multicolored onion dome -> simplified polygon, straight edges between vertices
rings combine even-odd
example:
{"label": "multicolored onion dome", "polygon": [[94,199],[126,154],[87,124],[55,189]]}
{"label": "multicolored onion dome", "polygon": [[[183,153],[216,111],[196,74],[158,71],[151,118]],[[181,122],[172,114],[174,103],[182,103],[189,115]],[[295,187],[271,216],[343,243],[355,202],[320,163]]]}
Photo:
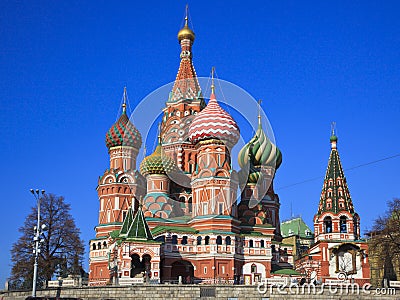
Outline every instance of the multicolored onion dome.
{"label": "multicolored onion dome", "polygon": [[117,146],[129,146],[138,149],[141,147],[142,142],[142,138],[140,133],[134,125],[130,122],[125,110],[124,110],[117,122],[110,128],[106,134],[106,146],[109,148]]}
{"label": "multicolored onion dome", "polygon": [[282,160],[282,156],[281,152],[269,139],[266,135],[262,128],[261,121],[259,121],[258,128],[254,136],[240,151],[238,157],[238,163],[242,169],[249,166],[248,183],[257,183],[258,180],[261,174],[261,166],[269,166],[274,167],[276,171],[280,167]]}
{"label": "multicolored onion dome", "polygon": [[142,175],[145,176],[155,174],[166,174],[177,170],[176,164],[173,159],[163,153],[161,144],[159,143],[156,148],[154,152],[143,160],[140,165],[140,170]]}
{"label": "multicolored onion dome", "polygon": [[223,109],[219,105],[213,92],[208,103],[208,104],[195,118],[189,128],[189,138],[191,142],[195,144],[200,141],[208,139],[217,139],[222,141],[230,148],[236,144],[240,136],[240,130],[233,118]]}

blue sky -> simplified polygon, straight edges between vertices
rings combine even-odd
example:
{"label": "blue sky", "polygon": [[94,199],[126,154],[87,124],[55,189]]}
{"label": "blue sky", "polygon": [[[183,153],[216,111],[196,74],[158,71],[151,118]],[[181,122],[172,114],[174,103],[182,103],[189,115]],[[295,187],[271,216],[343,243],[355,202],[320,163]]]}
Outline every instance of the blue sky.
{"label": "blue sky", "polygon": [[[292,214],[301,215],[310,226],[317,207],[330,150],[329,139],[331,121],[337,122],[338,146],[356,211],[360,214],[362,231],[370,228],[374,218],[385,211],[386,201],[398,196],[400,156],[346,171],[353,167],[399,154],[400,108],[400,9],[398,1],[230,1],[229,5],[221,1],[189,1],[191,20],[196,36],[193,52],[196,71],[199,76],[209,76],[211,66],[216,66],[219,77],[243,88],[254,97],[264,99],[262,105],[274,131],[276,141],[283,154],[283,163],[276,175],[275,188],[281,199],[281,219],[287,219]],[[126,84],[131,105],[136,105],[155,89],[174,80],[179,63],[180,48],[175,36],[183,23],[185,1],[132,2],[80,1],[1,1],[0,6],[0,125],[2,141],[0,149],[3,167],[0,177],[3,212],[0,225],[3,230],[0,257],[0,289],[10,272],[10,248],[19,236],[18,230],[35,202],[29,188],[39,188],[65,197],[72,207],[72,213],[86,243],[93,236],[98,214],[97,179],[108,166],[108,156],[104,141],[104,134],[117,118],[123,89]]]}

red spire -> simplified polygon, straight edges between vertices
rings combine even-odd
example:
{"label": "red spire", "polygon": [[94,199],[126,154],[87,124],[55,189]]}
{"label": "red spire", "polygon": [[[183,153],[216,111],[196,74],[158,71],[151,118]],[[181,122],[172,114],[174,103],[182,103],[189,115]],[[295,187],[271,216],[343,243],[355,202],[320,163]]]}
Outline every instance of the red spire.
{"label": "red spire", "polygon": [[181,53],[180,55],[181,61],[169,101],[173,102],[181,100],[190,99],[195,99],[199,97],[201,90],[194,67],[192,61],[192,46],[194,41],[195,35],[193,31],[189,28],[188,23],[188,13],[186,7],[186,12],[185,23],[184,27],[179,31],[178,35],[178,39],[180,43],[181,47]]}

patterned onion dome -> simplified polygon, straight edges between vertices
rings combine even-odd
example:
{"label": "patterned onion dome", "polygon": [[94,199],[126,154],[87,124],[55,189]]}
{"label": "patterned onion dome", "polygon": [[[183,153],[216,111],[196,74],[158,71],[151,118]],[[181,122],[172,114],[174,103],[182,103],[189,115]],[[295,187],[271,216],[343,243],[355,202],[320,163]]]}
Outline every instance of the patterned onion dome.
{"label": "patterned onion dome", "polygon": [[140,170],[142,175],[145,176],[153,174],[166,174],[177,170],[176,164],[173,159],[163,153],[161,144],[159,143],[156,148],[154,152],[143,160],[140,165]]}
{"label": "patterned onion dome", "polygon": [[238,162],[241,168],[245,168],[250,163],[250,168],[248,178],[248,182],[253,183],[257,182],[261,173],[260,166],[272,166],[276,170],[280,167],[282,160],[282,156],[281,152],[268,138],[262,128],[261,121],[259,121],[258,128],[254,136],[240,151],[238,157]]}
{"label": "patterned onion dome", "polygon": [[106,134],[106,146],[109,148],[117,146],[130,146],[139,149],[142,143],[142,138],[140,133],[134,125],[130,122],[125,110],[124,108],[123,112],[117,122],[110,128]]}
{"label": "patterned onion dome", "polygon": [[214,138],[222,141],[230,148],[236,144],[240,136],[240,130],[233,118],[223,109],[219,105],[213,92],[208,103],[208,104],[195,118],[189,128],[189,138],[192,143],[196,143],[202,140],[210,139]]}

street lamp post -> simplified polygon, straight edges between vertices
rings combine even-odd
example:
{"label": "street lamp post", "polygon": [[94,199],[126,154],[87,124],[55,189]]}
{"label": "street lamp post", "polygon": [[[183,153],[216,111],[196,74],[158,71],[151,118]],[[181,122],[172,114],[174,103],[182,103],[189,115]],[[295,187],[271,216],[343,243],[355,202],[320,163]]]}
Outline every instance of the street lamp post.
{"label": "street lamp post", "polygon": [[40,197],[44,195],[45,191],[43,190],[39,191],[39,189],[34,190],[30,188],[30,191],[34,196],[37,202],[37,224],[34,228],[35,232],[34,239],[34,251],[33,251],[35,255],[34,266],[33,284],[32,293],[32,297],[36,297],[37,274],[38,264],[38,258],[40,251],[40,237],[43,231],[47,227],[43,224],[41,228],[40,225],[40,202],[41,198]]}

